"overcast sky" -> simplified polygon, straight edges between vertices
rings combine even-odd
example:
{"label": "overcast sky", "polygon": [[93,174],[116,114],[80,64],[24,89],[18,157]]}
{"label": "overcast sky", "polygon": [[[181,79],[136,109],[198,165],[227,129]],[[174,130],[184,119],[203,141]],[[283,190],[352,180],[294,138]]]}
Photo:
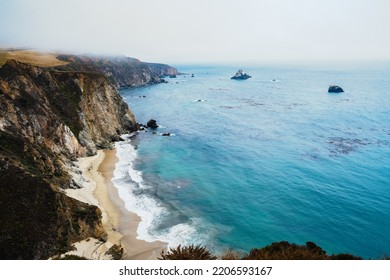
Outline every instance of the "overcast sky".
{"label": "overcast sky", "polygon": [[390,0],[185,0],[112,0],[106,1],[60,0],[0,0],[0,47],[29,47],[53,50],[107,54],[123,54],[143,60],[170,63],[274,63],[308,62],[377,61],[390,60]]}

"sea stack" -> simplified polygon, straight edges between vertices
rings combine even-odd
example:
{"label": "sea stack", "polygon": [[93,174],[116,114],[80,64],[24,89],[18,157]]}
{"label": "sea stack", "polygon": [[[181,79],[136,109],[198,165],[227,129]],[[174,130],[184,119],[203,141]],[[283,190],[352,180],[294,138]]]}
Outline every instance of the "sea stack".
{"label": "sea stack", "polygon": [[231,78],[231,79],[240,80],[245,80],[251,78],[251,76],[247,74],[241,69],[239,70],[238,70],[236,74],[232,77]]}
{"label": "sea stack", "polygon": [[154,129],[158,128],[158,126],[156,120],[152,119],[147,122],[147,127]]}
{"label": "sea stack", "polygon": [[329,87],[328,92],[331,93],[340,93],[345,91],[340,87],[336,85],[332,85],[330,86]]}

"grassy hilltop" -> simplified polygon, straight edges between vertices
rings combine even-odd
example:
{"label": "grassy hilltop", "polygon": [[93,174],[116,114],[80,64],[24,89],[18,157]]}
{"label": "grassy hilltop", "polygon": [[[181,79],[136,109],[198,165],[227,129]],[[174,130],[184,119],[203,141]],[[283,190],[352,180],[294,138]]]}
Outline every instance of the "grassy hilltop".
{"label": "grassy hilltop", "polygon": [[0,49],[0,66],[4,65],[8,59],[14,59],[18,61],[36,66],[45,67],[52,67],[65,65],[69,62],[61,61],[56,58],[58,54],[45,52],[40,52],[32,50],[22,49]]}

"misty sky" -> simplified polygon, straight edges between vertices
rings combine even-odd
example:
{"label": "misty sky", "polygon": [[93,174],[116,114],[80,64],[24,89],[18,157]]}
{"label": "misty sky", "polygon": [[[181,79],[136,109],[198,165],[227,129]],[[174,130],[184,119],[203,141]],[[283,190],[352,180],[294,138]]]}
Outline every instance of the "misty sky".
{"label": "misty sky", "polygon": [[0,0],[0,47],[27,47],[81,53],[112,54],[123,54],[143,60],[170,63],[281,63],[308,62],[379,61],[390,60],[390,0],[384,0],[205,0],[112,0],[106,1],[60,0]]}

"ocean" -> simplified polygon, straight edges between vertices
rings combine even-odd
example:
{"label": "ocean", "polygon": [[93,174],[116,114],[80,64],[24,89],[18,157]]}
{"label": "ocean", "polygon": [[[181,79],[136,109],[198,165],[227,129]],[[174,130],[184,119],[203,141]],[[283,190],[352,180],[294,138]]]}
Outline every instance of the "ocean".
{"label": "ocean", "polygon": [[[244,69],[253,78],[243,81],[230,80],[239,68],[235,67],[178,66],[178,70],[186,74],[166,79],[168,83],[133,89],[124,89],[120,92],[139,122],[145,124],[150,119],[155,119],[160,127],[156,130],[148,129],[116,145],[118,158],[113,181],[128,209],[143,218],[138,229],[139,238],[148,241],[161,240],[174,247],[180,244],[202,244],[218,255],[229,248],[245,252],[283,240],[298,244],[313,241],[329,253],[349,253],[366,258],[379,259],[390,255],[390,67],[357,67],[349,69],[296,67],[248,67]],[[328,87],[333,84],[341,86],[346,92],[338,94],[327,93]],[[170,137],[161,135],[170,132]]]}

